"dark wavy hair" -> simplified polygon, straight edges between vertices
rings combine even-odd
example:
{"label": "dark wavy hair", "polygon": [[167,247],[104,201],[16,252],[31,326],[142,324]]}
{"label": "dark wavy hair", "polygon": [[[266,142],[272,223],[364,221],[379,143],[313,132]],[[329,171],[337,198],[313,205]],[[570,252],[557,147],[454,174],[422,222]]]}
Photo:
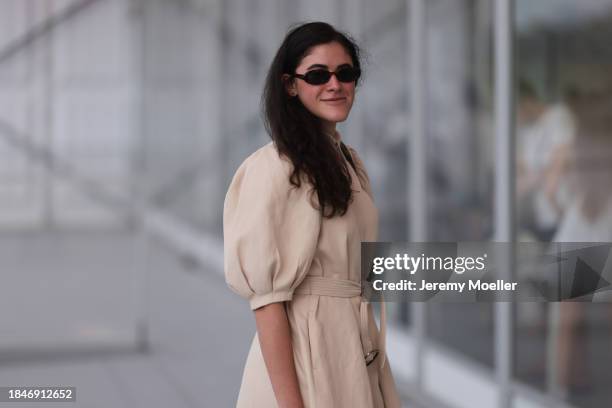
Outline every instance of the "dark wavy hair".
{"label": "dark wavy hair", "polygon": [[351,177],[345,161],[341,157],[332,138],[324,134],[321,119],[310,112],[301,102],[299,98],[289,96],[282,78],[283,74],[294,74],[297,67],[308,52],[313,46],[335,42],[343,46],[351,58],[354,67],[361,69],[360,56],[360,49],[351,37],[338,31],[329,24],[322,22],[312,22],[299,25],[289,31],[277,52],[270,66],[265,82],[262,98],[262,113],[264,124],[280,155],[288,158],[294,166],[290,179],[292,185],[299,187],[303,181],[310,182],[318,199],[318,206],[323,216],[330,218],[336,215],[344,215],[352,198]]}

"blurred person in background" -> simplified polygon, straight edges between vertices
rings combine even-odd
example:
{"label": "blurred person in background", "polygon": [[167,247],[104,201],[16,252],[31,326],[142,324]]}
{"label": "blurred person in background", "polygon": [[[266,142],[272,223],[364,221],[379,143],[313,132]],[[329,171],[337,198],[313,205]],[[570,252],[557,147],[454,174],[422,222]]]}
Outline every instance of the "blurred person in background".
{"label": "blurred person in background", "polygon": [[576,139],[572,145],[568,169],[569,191],[571,199],[566,213],[555,236],[555,241],[564,242],[612,242],[612,122],[610,113],[612,109],[612,91],[605,94],[582,94],[574,95],[572,99],[572,110],[576,112],[578,120],[578,130]]}
{"label": "blurred person in background", "polygon": [[[571,199],[564,217],[554,238],[555,242],[612,242],[612,118],[610,114],[612,107],[612,91],[593,94],[576,93],[571,99],[572,110],[577,114],[577,135],[572,147],[568,169],[569,186]],[[558,381],[565,397],[568,393],[584,391],[591,388],[584,353],[586,346],[584,335],[578,335],[578,326],[586,321],[585,308],[580,302],[563,302],[559,304],[560,310],[558,357]],[[612,319],[612,309],[608,305],[609,311]]]}
{"label": "blurred person in background", "polygon": [[575,119],[573,114],[565,103],[548,104],[538,97],[533,86],[522,79],[519,83],[518,120],[517,191],[519,211],[519,221],[522,227],[540,241],[550,241],[553,237],[566,205],[568,197],[564,180],[564,171],[567,164],[572,142],[575,136]]}
{"label": "blurred person in background", "polygon": [[335,124],[347,119],[352,106],[361,72],[359,48],[349,37],[325,23],[315,22],[301,25],[289,31],[273,59],[266,80],[262,101],[266,128],[273,141],[248,157],[237,170],[227,192],[224,209],[224,248],[226,280],[231,289],[248,299],[255,316],[257,330],[247,359],[237,403],[237,407],[307,407],[396,408],[401,406],[385,351],[385,320],[383,303],[380,333],[376,326],[371,305],[361,298],[360,241],[377,241],[378,216],[363,163],[355,151],[344,144]]}

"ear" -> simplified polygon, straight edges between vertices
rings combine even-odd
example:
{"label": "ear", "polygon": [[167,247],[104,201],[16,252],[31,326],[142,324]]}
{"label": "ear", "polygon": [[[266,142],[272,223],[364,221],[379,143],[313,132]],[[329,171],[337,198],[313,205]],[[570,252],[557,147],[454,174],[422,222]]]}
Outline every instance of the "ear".
{"label": "ear", "polygon": [[287,74],[283,74],[280,80],[284,83],[285,89],[289,96],[293,97],[297,95],[297,88],[296,81],[291,79],[291,77]]}

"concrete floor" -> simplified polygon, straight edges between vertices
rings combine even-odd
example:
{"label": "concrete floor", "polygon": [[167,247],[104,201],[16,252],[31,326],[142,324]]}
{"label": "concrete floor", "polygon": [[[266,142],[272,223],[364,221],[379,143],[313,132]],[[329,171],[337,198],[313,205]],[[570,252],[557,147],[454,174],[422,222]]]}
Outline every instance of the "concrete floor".
{"label": "concrete floor", "polygon": [[[111,232],[102,232],[8,234],[0,237],[0,268],[8,278],[0,291],[2,318],[3,322],[0,341],[0,386],[76,386],[77,403],[54,403],[53,407],[119,408],[148,407],[233,407],[238,392],[243,365],[255,330],[253,318],[246,302],[230,292],[220,274],[206,271],[158,242],[152,241],[144,250],[137,236]],[[143,283],[148,289],[148,348],[139,347],[136,333],[139,299]],[[136,280],[137,285],[131,286],[140,265],[148,270],[148,281]],[[41,403],[1,403],[3,408],[40,407]]]}
{"label": "concrete floor", "polygon": [[[220,271],[205,267],[154,239],[144,241],[140,235],[123,232],[38,232],[0,233],[0,268],[2,279],[0,286],[0,386],[76,386],[77,403],[53,403],[54,408],[73,407],[101,408],[164,407],[233,407],[238,392],[243,366],[255,329],[253,317],[247,303],[228,289]],[[609,334],[606,330],[591,333],[588,340],[590,379],[595,389],[579,395],[570,395],[570,400],[579,407],[601,407],[603,401],[610,401],[608,382],[609,352]],[[521,354],[531,349],[542,356],[544,349],[538,336],[529,335],[517,339]],[[453,336],[454,346],[468,350],[460,344],[474,343],[472,336]],[[0,403],[1,408],[40,407],[41,403]],[[517,361],[518,377],[525,381],[523,369],[534,366]],[[546,376],[540,371],[527,381],[534,384]],[[146,331],[139,330],[142,315],[147,319]],[[465,318],[458,312],[450,321],[462,322]],[[607,310],[604,304],[599,309],[602,322]],[[404,406],[418,406],[407,398]]]}

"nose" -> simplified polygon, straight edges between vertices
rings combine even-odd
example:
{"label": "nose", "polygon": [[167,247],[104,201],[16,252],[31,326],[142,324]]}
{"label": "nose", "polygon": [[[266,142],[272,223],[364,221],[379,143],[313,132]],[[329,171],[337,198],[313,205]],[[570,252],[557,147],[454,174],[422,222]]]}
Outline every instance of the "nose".
{"label": "nose", "polygon": [[332,74],[327,84],[327,89],[330,90],[336,90],[340,89],[340,80],[339,82],[337,78],[335,74],[336,73]]}

